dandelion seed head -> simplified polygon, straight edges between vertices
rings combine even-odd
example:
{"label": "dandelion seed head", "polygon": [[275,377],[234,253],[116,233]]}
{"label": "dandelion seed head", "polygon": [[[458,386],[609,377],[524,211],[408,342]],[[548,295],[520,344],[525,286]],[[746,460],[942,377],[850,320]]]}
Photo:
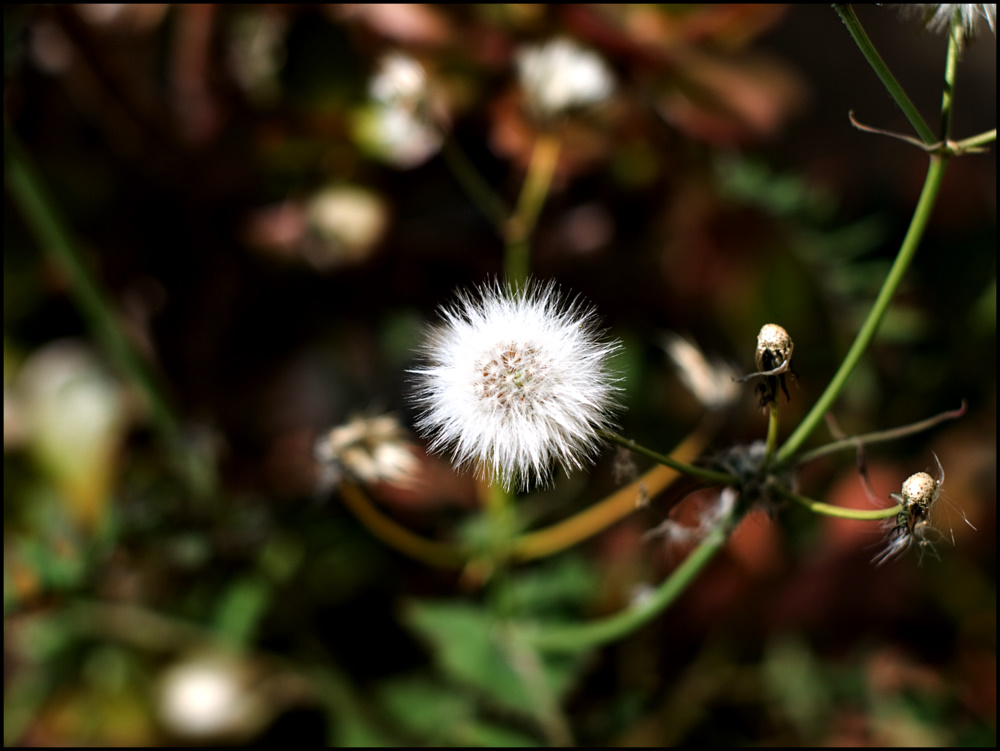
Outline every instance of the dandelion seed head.
{"label": "dandelion seed head", "polygon": [[983,23],[995,34],[996,22],[996,4],[909,4],[900,6],[907,15],[920,15],[926,28],[936,32],[947,31],[950,27],[952,19],[955,15],[959,14],[961,25],[967,35],[974,35]]}
{"label": "dandelion seed head", "polygon": [[597,328],[595,310],[576,299],[565,301],[554,284],[528,286],[519,292],[493,282],[475,291],[460,294],[455,303],[441,309],[443,324],[432,332],[422,353],[426,364],[410,372],[417,376],[416,401],[422,411],[416,429],[430,439],[430,450],[450,453],[456,466],[472,465],[480,476],[488,476],[508,488],[551,481],[551,464],[558,463],[567,471],[581,468],[592,459],[600,440],[595,431],[610,427],[618,390],[607,360],[621,345],[604,339]]}
{"label": "dandelion seed head", "polygon": [[608,98],[614,89],[614,78],[608,67],[599,56],[567,39],[561,38],[552,40],[544,44],[524,48],[517,54],[517,65],[520,82],[530,109],[543,118],[553,117],[571,108],[596,104]]}

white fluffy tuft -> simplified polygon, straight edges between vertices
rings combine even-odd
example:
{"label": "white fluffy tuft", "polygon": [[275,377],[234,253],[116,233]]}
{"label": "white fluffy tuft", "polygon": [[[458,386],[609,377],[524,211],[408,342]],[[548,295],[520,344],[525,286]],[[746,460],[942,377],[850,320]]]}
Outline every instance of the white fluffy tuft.
{"label": "white fluffy tuft", "polygon": [[430,450],[450,453],[457,466],[472,465],[481,476],[489,476],[509,490],[514,485],[525,487],[533,481],[543,485],[551,482],[551,465],[557,461],[567,472],[591,461],[601,440],[595,431],[610,427],[619,389],[608,365],[609,357],[621,348],[619,342],[603,340],[593,308],[576,299],[565,301],[554,282],[544,285],[531,284],[517,292],[494,281],[474,291],[460,293],[455,303],[440,310],[445,323],[432,332],[422,352],[425,364],[411,371],[419,377],[416,399],[421,411],[416,429],[430,439]]}

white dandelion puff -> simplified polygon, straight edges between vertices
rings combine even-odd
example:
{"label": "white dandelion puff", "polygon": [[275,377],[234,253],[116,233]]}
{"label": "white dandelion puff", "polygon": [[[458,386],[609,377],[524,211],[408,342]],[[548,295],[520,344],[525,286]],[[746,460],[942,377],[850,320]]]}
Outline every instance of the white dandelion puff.
{"label": "white dandelion puff", "polygon": [[922,17],[924,25],[933,31],[939,32],[948,30],[953,17],[958,13],[961,24],[967,35],[973,35],[984,22],[995,34],[996,20],[996,4],[911,4],[901,6],[905,12],[911,15],[918,14]]}
{"label": "white dandelion puff", "polygon": [[521,87],[525,94],[529,109],[544,118],[553,117],[570,108],[595,104],[607,99],[612,93],[615,83],[611,71],[599,56],[567,39],[554,39],[543,45],[527,47],[518,52],[517,65]]}
{"label": "white dandelion puff", "polygon": [[445,323],[432,332],[422,352],[426,364],[411,371],[418,377],[416,400],[422,411],[416,429],[430,439],[430,450],[450,453],[457,466],[473,466],[479,475],[499,482],[506,488],[550,483],[552,463],[557,462],[566,470],[578,469],[591,461],[601,440],[596,431],[610,427],[619,388],[609,366],[609,357],[621,348],[619,342],[606,340],[598,329],[595,309],[577,299],[565,300],[554,283],[545,285],[529,284],[519,292],[495,282],[469,293],[460,293],[455,303],[440,310]]}

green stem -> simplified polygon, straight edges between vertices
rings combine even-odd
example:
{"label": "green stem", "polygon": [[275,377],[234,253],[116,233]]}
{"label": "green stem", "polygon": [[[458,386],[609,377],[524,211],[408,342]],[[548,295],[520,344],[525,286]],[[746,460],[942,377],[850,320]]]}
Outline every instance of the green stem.
{"label": "green stem", "polygon": [[930,163],[921,194],[909,227],[898,254],[867,317],[837,372],[819,399],[777,453],[777,462],[782,465],[790,460],[821,421],[843,389],[854,370],[873,339],[918,247],[931,214],[946,171],[948,159],[945,155],[935,155],[930,157]]}
{"label": "green stem", "polygon": [[524,287],[530,272],[530,248],[529,241],[550,188],[557,163],[561,144],[558,135],[543,131],[539,136],[532,153],[527,175],[513,215],[505,227],[505,249],[504,268],[507,281],[516,288]]}
{"label": "green stem", "polygon": [[797,495],[780,487],[774,487],[775,492],[782,497],[794,502],[815,513],[833,517],[862,521],[879,520],[896,516],[902,509],[901,505],[875,510],[864,510],[844,508],[827,504]]}
{"label": "green stem", "polygon": [[611,431],[602,430],[596,432],[602,437],[626,448],[685,474],[705,479],[718,484],[733,485],[737,480],[728,474],[707,469],[679,461],[669,456],[661,454],[638,444],[634,440],[625,438]]}
{"label": "green stem", "polygon": [[44,251],[51,254],[70,279],[71,293],[94,335],[129,380],[142,394],[148,407],[153,427],[196,491],[208,495],[214,482],[210,469],[202,466],[185,447],[178,422],[154,376],[133,348],[119,325],[106,294],[88,269],[65,222],[48,195],[34,166],[13,132],[8,127],[5,131],[5,179],[11,196],[20,211],[36,241]]}
{"label": "green stem", "polygon": [[966,406],[964,402],[958,410],[942,413],[927,419],[896,428],[869,433],[834,441],[801,454],[796,458],[796,463],[800,465],[829,454],[848,449],[856,449],[859,445],[866,445],[898,439],[927,429],[947,420],[956,419],[965,414]]}
{"label": "green stem", "polygon": [[673,603],[722,548],[726,542],[735,513],[731,510],[672,574],[668,577],[648,596],[643,598],[620,613],[590,623],[543,629],[525,629],[520,636],[537,649],[550,652],[575,652],[590,649],[621,638],[647,623]]}
{"label": "green stem", "polygon": [[900,108],[924,143],[930,145],[936,142],[933,131],[927,124],[902,87],[893,75],[871,42],[850,5],[834,4],[834,8],[847,28],[862,53],[891,96]]}
{"label": "green stem", "polygon": [[956,153],[960,153],[981,147],[987,144],[995,142],[997,138],[997,131],[994,127],[994,129],[954,143],[952,146]]}
{"label": "green stem", "polygon": [[952,15],[951,28],[946,58],[944,89],[942,93],[941,142],[948,143],[950,138],[952,121],[954,88],[956,77],[957,65],[963,41],[964,31],[960,11],[956,10]]}
{"label": "green stem", "polygon": [[492,189],[479,173],[464,153],[450,137],[443,140],[442,153],[446,163],[456,179],[485,218],[502,231],[510,213],[504,202]]}
{"label": "green stem", "polygon": [[769,410],[769,420],[763,464],[765,468],[771,464],[776,449],[779,429],[779,415],[780,411],[779,402],[780,397],[776,394],[774,400],[770,403]]}

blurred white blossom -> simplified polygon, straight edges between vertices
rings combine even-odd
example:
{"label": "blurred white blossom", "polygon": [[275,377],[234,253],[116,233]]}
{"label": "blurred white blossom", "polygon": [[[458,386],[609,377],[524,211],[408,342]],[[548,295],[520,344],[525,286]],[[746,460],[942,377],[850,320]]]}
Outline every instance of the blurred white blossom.
{"label": "blurred white blossom", "polygon": [[432,109],[426,72],[418,61],[397,51],[382,58],[369,84],[369,92],[373,106],[366,112],[361,125],[360,137],[378,156],[401,168],[416,167],[435,154],[441,148],[442,136],[439,128],[432,120],[430,114]]}
{"label": "blurred white blossom", "polygon": [[335,185],[325,187],[312,196],[304,209],[310,236],[319,242],[305,244],[304,252],[309,261],[321,269],[333,268],[360,262],[366,259],[383,234],[388,222],[388,212],[383,201],[378,194],[357,186],[347,185]]}
{"label": "blurred white blossom", "polygon": [[596,54],[567,39],[554,39],[542,45],[527,47],[518,52],[517,63],[520,83],[530,110],[544,118],[551,118],[571,108],[595,104],[609,98],[614,88],[614,77],[605,62]]}
{"label": "blurred white blossom", "polygon": [[604,340],[598,331],[595,310],[576,299],[566,302],[555,284],[531,285],[518,292],[494,282],[472,292],[460,294],[455,304],[441,308],[444,324],[433,331],[423,351],[425,365],[412,371],[418,378],[417,402],[423,411],[416,428],[430,438],[432,450],[449,451],[457,465],[473,465],[477,472],[509,487],[528,485],[532,479],[544,485],[551,477],[551,464],[556,460],[568,471],[591,459],[600,441],[596,430],[609,427],[618,389],[608,361],[621,345]]}
{"label": "blurred white blossom", "polygon": [[684,385],[692,392],[702,405],[709,409],[718,409],[733,403],[740,397],[740,390],[735,371],[725,363],[717,359],[710,363],[700,349],[677,334],[667,333],[662,344],[673,362]]}
{"label": "blurred white blossom", "polygon": [[418,108],[427,95],[427,78],[423,67],[417,60],[395,51],[385,56],[380,60],[375,74],[369,82],[369,96],[378,102],[387,106],[400,106],[412,109]]}
{"label": "blurred white blossom", "polygon": [[246,724],[255,708],[248,699],[243,672],[239,664],[232,660],[212,656],[191,658],[169,668],[161,678],[158,707],[158,714],[165,727],[176,735],[189,738],[211,738],[236,732]]}
{"label": "blurred white blossom", "polygon": [[411,485],[414,481],[419,464],[405,432],[395,417],[387,414],[373,417],[355,416],[346,423],[327,432],[317,440],[314,450],[315,457],[323,465],[326,475],[323,479],[325,485],[336,485],[344,475],[358,482],[369,483],[380,481],[403,487]]}

